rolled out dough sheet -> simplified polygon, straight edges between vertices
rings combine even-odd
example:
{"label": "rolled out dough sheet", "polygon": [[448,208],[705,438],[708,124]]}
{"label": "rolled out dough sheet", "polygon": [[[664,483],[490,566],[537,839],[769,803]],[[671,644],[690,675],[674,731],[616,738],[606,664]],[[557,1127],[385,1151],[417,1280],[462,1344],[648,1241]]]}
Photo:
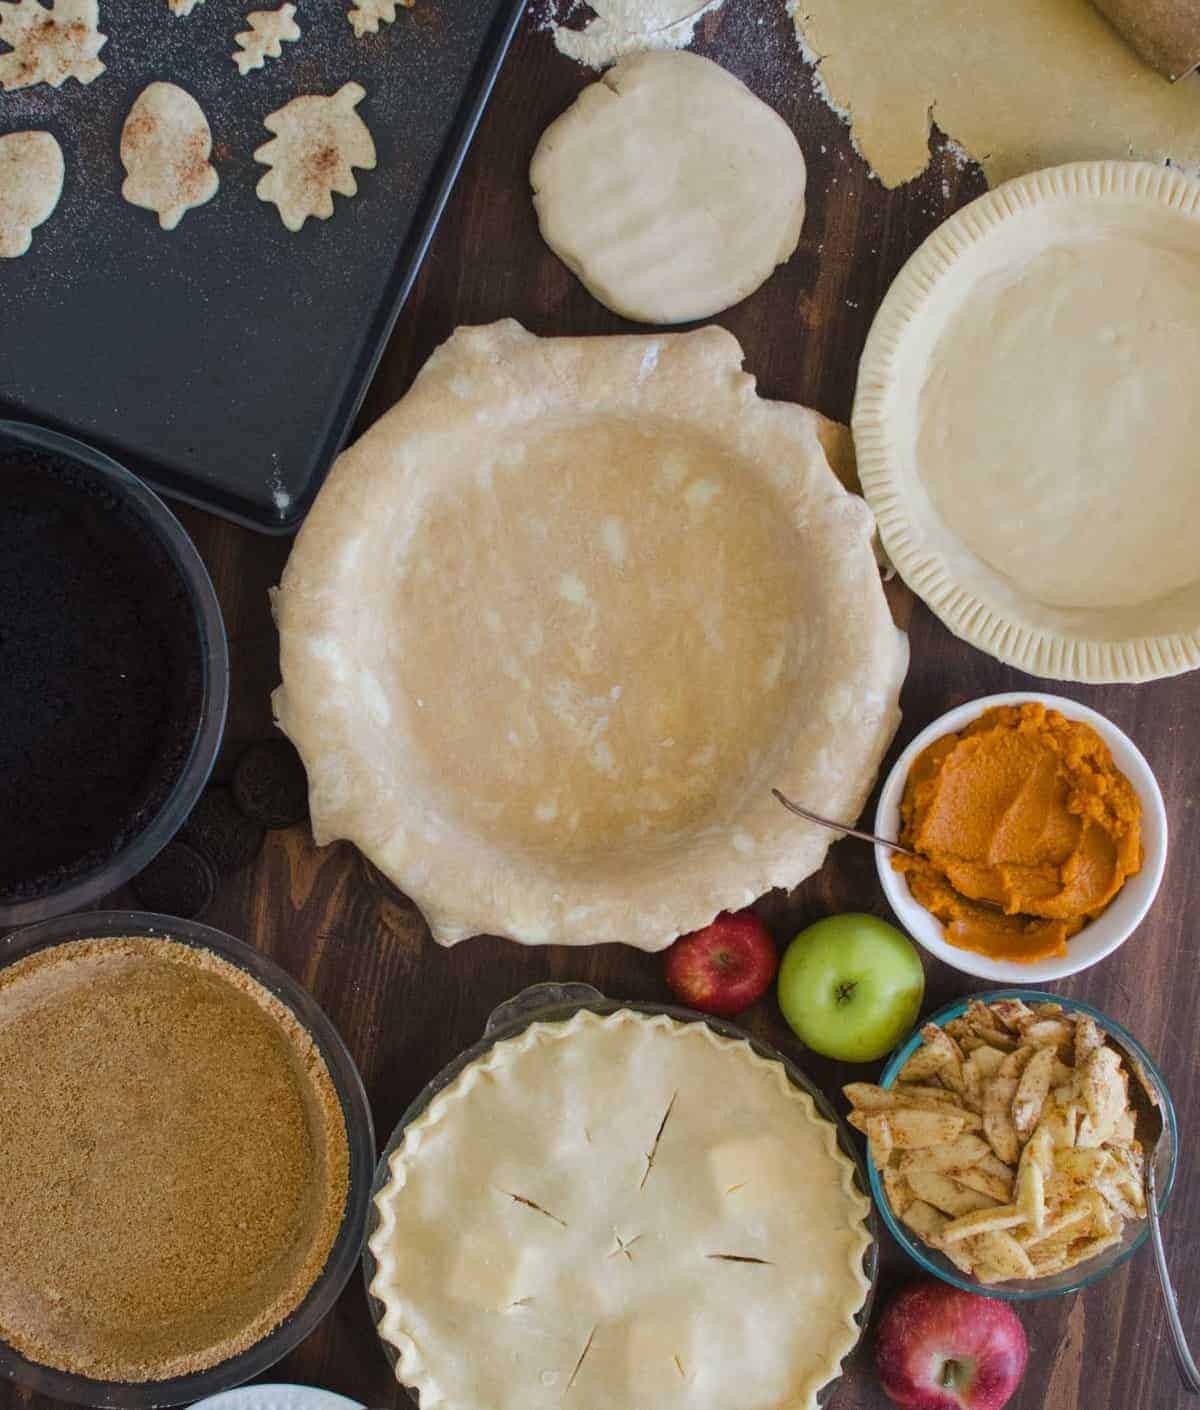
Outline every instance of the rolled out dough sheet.
{"label": "rolled out dough sheet", "polygon": [[1195,174],[1200,170],[1200,78],[1187,78],[1173,85],[1139,59],[1088,0],[1003,0],[989,4],[961,0],[788,0],[803,50],[818,64],[819,83],[831,103],[851,124],[854,143],[884,185],[891,188],[918,175],[928,163],[931,121],[980,162],[992,185],[1016,175],[1070,161],[1104,158],[1167,159]]}

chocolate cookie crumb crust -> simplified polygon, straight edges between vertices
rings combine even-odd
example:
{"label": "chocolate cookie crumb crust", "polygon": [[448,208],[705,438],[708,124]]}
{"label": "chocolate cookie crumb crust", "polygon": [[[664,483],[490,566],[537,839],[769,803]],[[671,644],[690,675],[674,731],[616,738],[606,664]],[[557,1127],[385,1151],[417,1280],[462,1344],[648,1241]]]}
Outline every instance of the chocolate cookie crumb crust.
{"label": "chocolate cookie crumb crust", "polygon": [[300,1304],[325,1265],[342,1220],[349,1184],[349,1147],[342,1108],[324,1060],[310,1035],[288,1008],[248,974],[207,951],[165,939],[132,937],[74,941],[38,952],[0,971],[0,1249],[0,1338],[41,1364],[103,1380],[143,1382],[190,1374],[218,1364],[261,1340]]}
{"label": "chocolate cookie crumb crust", "polygon": [[0,836],[0,903],[47,895],[106,863],[146,828],[165,805],[188,762],[203,711],[202,648],[192,601],[179,570],[147,521],[94,473],[47,454],[0,448],[4,511],[0,518],[0,674],[6,688],[0,711]]}

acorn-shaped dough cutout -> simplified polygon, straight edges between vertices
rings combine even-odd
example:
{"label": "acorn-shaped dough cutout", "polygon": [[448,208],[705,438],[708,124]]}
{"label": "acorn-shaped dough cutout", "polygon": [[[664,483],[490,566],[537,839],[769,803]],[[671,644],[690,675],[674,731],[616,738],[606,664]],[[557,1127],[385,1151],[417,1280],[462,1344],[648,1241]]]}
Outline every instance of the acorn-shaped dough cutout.
{"label": "acorn-shaped dough cutout", "polygon": [[121,133],[120,156],[128,176],[122,187],[122,196],[131,204],[157,212],[162,230],[173,230],[188,210],[208,202],[216,193],[220,184],[216,170],[208,161],[212,148],[212,136],[208,121],[196,100],[187,91],[171,83],[153,82],[143,91],[131,109]]}
{"label": "acorn-shaped dough cutout", "polygon": [[52,214],[61,196],[65,171],[63,155],[58,142],[52,134],[44,131],[22,131],[0,136],[0,258],[15,258],[27,253],[32,241],[32,231]]}

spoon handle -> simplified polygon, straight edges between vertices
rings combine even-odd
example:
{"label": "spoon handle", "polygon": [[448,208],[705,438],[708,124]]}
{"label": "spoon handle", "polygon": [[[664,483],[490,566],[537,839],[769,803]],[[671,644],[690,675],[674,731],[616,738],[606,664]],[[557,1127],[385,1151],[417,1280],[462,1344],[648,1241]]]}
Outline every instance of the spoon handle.
{"label": "spoon handle", "polygon": [[917,854],[909,848],[897,842],[859,830],[845,824],[828,819],[802,807],[785,796],[777,788],[772,788],[771,793],[787,810],[804,819],[857,839],[881,846],[914,858]]}
{"label": "spoon handle", "polygon": [[1148,1209],[1151,1239],[1177,1367],[1182,1383],[1191,1395],[1200,1395],[1200,1373],[1190,1351],[1181,1321],[1176,1297],[1168,1270],[1159,1219],[1155,1173],[1152,1163],[1149,1170]]}

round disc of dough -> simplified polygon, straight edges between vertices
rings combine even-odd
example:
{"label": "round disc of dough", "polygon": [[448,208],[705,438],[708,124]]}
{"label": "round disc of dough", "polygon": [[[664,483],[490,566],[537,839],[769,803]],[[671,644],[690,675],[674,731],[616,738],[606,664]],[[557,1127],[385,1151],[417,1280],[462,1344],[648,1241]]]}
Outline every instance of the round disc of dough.
{"label": "round disc of dough", "polygon": [[622,316],[647,323],[672,324],[708,317],[748,297],[796,249],[803,219],[806,170],[802,151],[787,124],[733,75],[706,59],[688,52],[645,52],[622,61],[591,86],[544,133],[531,164],[530,179],[543,238],[600,302]]}

